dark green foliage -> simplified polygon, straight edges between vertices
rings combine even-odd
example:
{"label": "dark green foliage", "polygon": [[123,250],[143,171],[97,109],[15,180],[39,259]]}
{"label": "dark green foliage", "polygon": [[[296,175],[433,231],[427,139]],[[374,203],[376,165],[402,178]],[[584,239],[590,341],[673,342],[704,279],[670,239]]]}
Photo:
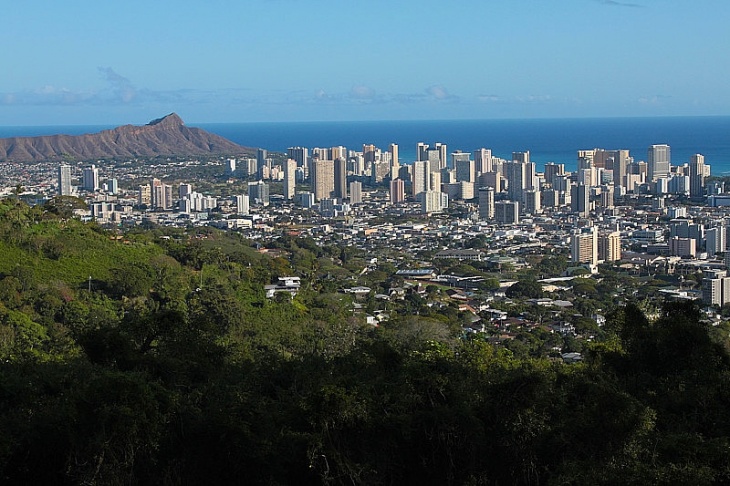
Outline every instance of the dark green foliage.
{"label": "dark green foliage", "polygon": [[[460,329],[466,316],[436,288],[411,289],[380,327],[363,326],[363,315],[353,311],[352,297],[336,292],[341,260],[360,273],[363,256],[343,247],[322,248],[305,239],[283,238],[278,245],[283,254],[273,259],[259,254],[240,238],[210,230],[157,243],[160,233],[125,234],[126,244],[97,229],[14,201],[0,201],[0,230],[4,252],[0,263],[0,484],[523,484],[730,484],[730,362],[726,327],[709,328],[693,304],[668,304],[653,320],[639,307],[630,304],[611,313],[603,329],[585,317],[569,317],[580,333],[596,335],[595,342],[560,336],[539,325],[501,346],[492,346],[483,336],[464,338]],[[295,298],[265,299],[262,285],[289,273],[304,277],[305,286]],[[574,280],[575,303],[585,315],[597,305],[591,295],[607,291],[601,282]],[[541,358],[553,346],[584,353],[585,363],[572,365]],[[539,283],[524,279],[509,290],[513,298],[542,296]],[[549,317],[544,307],[524,305],[524,314],[538,323]],[[383,264],[368,277],[376,281],[393,270]],[[565,262],[544,259],[545,269]]]}

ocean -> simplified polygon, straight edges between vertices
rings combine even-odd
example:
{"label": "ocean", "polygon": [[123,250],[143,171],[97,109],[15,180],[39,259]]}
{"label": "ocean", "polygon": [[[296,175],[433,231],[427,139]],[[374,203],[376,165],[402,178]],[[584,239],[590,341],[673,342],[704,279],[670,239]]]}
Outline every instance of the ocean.
{"label": "ocean", "polygon": [[[567,170],[575,170],[578,150],[595,148],[614,149],[628,149],[635,160],[646,160],[647,148],[653,144],[669,144],[671,148],[671,161],[673,165],[681,165],[689,161],[690,156],[697,153],[704,154],[706,163],[712,165],[712,175],[730,175],[730,116],[707,117],[599,118],[571,119],[517,119],[495,120],[311,122],[276,122],[203,124],[187,123],[210,131],[243,145],[281,152],[292,146],[315,147],[345,146],[350,149],[362,150],[362,144],[373,144],[385,151],[390,143],[398,143],[401,163],[415,161],[416,143],[421,142],[432,144],[438,142],[447,143],[449,153],[458,150],[469,152],[479,148],[490,148],[495,156],[510,160],[512,152],[528,150],[539,171],[546,162],[564,163]],[[0,137],[92,133],[113,127],[107,126],[58,126],[54,127],[0,127]]]}

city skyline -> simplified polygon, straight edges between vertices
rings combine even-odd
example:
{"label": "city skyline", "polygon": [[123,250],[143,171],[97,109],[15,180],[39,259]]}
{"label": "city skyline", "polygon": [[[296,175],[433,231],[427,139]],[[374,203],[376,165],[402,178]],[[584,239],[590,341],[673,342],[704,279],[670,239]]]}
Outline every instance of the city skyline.
{"label": "city skyline", "polygon": [[468,0],[459,6],[406,0],[395,5],[378,1],[362,4],[317,0],[308,3],[286,0],[217,5],[130,2],[124,8],[78,0],[61,4],[26,3],[7,14],[4,58],[11,74],[0,80],[0,125],[125,124],[175,111],[191,123],[266,121],[468,119],[714,115],[730,114],[730,89],[724,81],[730,73],[723,53],[730,43],[723,24],[730,6],[720,2],[697,4],[675,1],[570,0],[559,5],[501,1],[484,4]]}

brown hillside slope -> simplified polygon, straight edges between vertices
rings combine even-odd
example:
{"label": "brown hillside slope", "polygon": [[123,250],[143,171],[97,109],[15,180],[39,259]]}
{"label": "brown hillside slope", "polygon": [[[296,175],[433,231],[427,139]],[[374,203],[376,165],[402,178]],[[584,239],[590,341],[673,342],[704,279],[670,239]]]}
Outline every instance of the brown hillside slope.
{"label": "brown hillside slope", "polygon": [[30,137],[17,137],[0,139],[0,160],[9,161],[34,161],[59,159],[66,157],[81,160],[107,158],[124,158],[137,156],[222,154],[227,155],[251,154],[253,149],[239,145],[219,136],[198,128],[187,127],[177,114],[173,113],[142,126],[127,125],[93,134],[77,135],[61,135]]}

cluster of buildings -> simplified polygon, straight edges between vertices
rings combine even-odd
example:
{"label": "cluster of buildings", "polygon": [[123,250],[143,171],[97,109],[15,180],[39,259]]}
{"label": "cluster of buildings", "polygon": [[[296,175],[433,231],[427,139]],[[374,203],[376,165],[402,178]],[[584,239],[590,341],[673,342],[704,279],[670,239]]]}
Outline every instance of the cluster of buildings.
{"label": "cluster of buildings", "polygon": [[[80,189],[91,195],[89,215],[104,222],[140,221],[140,209],[145,209],[141,219],[152,218],[156,221],[209,224],[210,211],[216,211],[230,221],[222,227],[274,231],[276,224],[267,221],[287,221],[311,228],[329,227],[331,221],[364,221],[377,216],[429,215],[442,223],[448,208],[455,208],[485,235],[494,236],[520,230],[545,247],[557,242],[568,248],[572,262],[595,271],[599,262],[641,261],[668,274],[685,267],[704,274],[703,295],[708,304],[719,305],[730,303],[730,278],[711,263],[716,255],[727,253],[730,248],[730,197],[720,181],[707,181],[711,169],[699,153],[679,165],[672,165],[670,146],[659,144],[648,147],[646,161],[636,161],[627,150],[590,149],[577,151],[576,171],[567,171],[564,164],[548,162],[540,172],[527,152],[513,152],[509,160],[494,156],[490,149],[483,148],[472,152],[448,151],[446,144],[417,144],[415,160],[401,165],[398,145],[392,143],[384,150],[366,143],[359,152],[342,147],[320,148],[290,147],[285,154],[272,155],[260,148],[253,159],[226,159],[223,170],[231,178],[248,179],[246,193],[223,199],[194,191],[190,183],[169,184],[156,178],[132,191],[120,191],[115,177],[101,183],[99,169],[94,165],[83,168]],[[77,193],[71,182],[71,167],[60,165],[57,176],[57,194],[66,195]],[[352,225],[344,225],[342,239],[351,238]],[[553,233],[540,233],[539,228],[555,228]]]}

